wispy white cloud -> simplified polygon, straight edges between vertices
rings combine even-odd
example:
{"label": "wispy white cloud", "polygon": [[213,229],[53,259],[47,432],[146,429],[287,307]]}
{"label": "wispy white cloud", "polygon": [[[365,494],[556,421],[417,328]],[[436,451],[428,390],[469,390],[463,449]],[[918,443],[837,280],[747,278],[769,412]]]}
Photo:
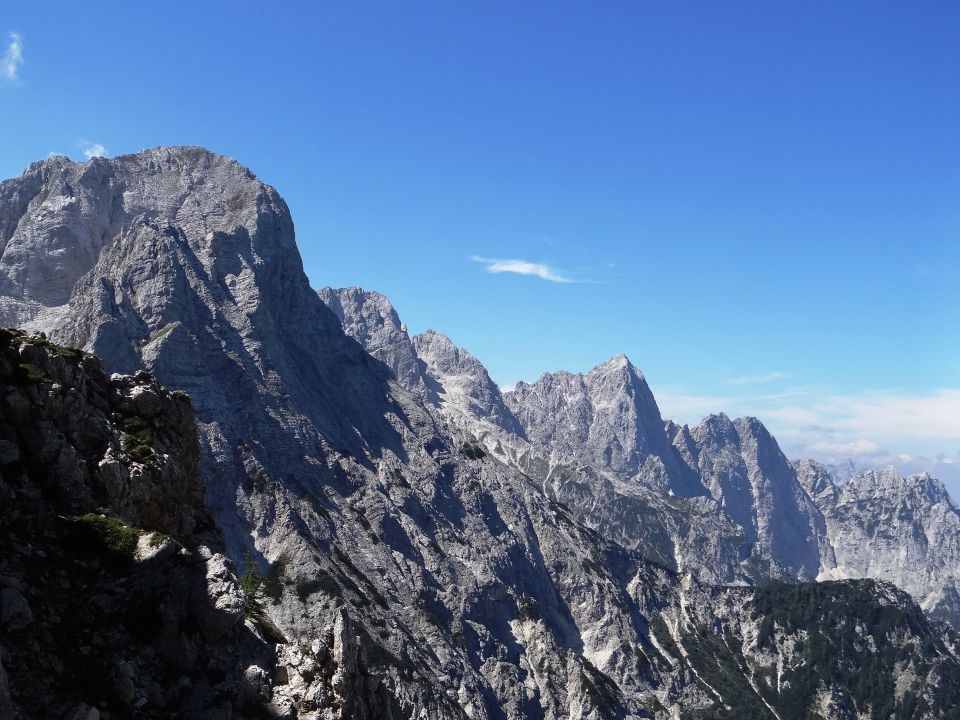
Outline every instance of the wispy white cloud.
{"label": "wispy white cloud", "polygon": [[792,377],[792,373],[777,371],[773,371],[764,374],[752,375],[729,378],[726,382],[731,385],[743,385],[768,383],[780,380],[785,380]]}
{"label": "wispy white cloud", "polygon": [[493,273],[510,273],[535,276],[548,281],[558,283],[570,283],[574,281],[561,271],[543,263],[536,263],[518,259],[504,259],[488,258],[477,256],[470,256],[470,260],[486,265],[486,271]]}
{"label": "wispy white cloud", "polygon": [[20,66],[24,61],[23,54],[23,44],[21,36],[16,32],[9,33],[9,42],[5,53],[0,63],[0,76],[8,81],[13,81],[17,80]]}
{"label": "wispy white cloud", "polygon": [[94,157],[99,157],[105,155],[107,151],[103,144],[91,142],[85,139],[82,139],[77,146],[88,160]]}

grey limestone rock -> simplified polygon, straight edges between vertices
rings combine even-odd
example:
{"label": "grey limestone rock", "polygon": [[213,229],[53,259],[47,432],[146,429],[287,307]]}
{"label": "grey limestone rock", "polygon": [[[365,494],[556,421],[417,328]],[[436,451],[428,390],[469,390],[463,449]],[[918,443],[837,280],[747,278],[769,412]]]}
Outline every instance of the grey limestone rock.
{"label": "grey limestone rock", "polygon": [[446,335],[429,330],[412,337],[412,344],[424,368],[426,383],[434,390],[438,402],[449,416],[462,419],[468,428],[471,420],[493,425],[496,430],[521,438],[525,435],[523,427],[505,403],[500,390],[490,377],[483,365],[465,349],[457,347]]}
{"label": "grey limestone rock", "polygon": [[[0,649],[0,717],[14,719],[115,716],[204,718],[246,686],[241,669],[273,653],[243,622],[245,600],[229,562],[212,547],[222,549],[222,541],[203,505],[203,489],[198,466],[200,454],[190,399],[160,387],[149,374],[106,376],[96,358],[38,336],[0,328],[0,435],[9,450],[0,466],[0,631],[5,645]],[[196,681],[181,686],[179,676],[192,675]],[[242,707],[227,701],[226,710]]]}
{"label": "grey limestone rock", "polygon": [[755,418],[740,418],[734,421],[721,414],[708,417],[695,428],[677,433],[674,443],[685,463],[695,472],[725,513],[743,528],[752,547],[749,562],[752,575],[758,578],[816,579],[821,563],[820,539],[824,533],[823,518],[797,480],[795,471],[765,427]]}
{"label": "grey limestone rock", "polygon": [[[168,386],[189,393],[196,412],[207,501],[235,563],[249,551],[265,574],[279,576],[265,609],[288,637],[316,636],[345,604],[361,629],[369,666],[403,712],[426,717],[463,717],[467,705],[475,717],[496,717],[503,706],[521,718],[535,705],[552,717],[588,687],[572,681],[581,663],[562,661],[538,681],[530,654],[552,662],[571,651],[627,684],[620,705],[637,714],[652,681],[636,676],[618,647],[636,645],[637,625],[601,562],[571,583],[564,570],[600,556],[596,540],[583,529],[556,524],[543,493],[517,472],[480,450],[462,454],[472,437],[440,420],[340,328],[340,322],[309,286],[296,249],[290,215],[276,192],[231,160],[196,148],[160,148],[129,156],[78,163],[50,159],[0,187],[0,214],[5,220],[0,272],[6,276],[0,319],[45,331],[51,339],[101,354],[106,369],[130,374],[146,368]],[[528,603],[545,611],[518,637],[517,612]],[[26,258],[45,256],[44,282],[35,282],[26,269]],[[60,247],[77,248],[61,259]]]}

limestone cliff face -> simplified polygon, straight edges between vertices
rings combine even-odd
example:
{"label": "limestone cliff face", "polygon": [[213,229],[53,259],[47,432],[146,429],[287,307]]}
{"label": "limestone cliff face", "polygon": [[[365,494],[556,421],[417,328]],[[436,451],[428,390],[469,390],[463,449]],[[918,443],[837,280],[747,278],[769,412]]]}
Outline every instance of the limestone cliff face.
{"label": "limestone cliff face", "polygon": [[[737,438],[666,429],[643,377],[625,358],[615,358],[585,376],[549,378],[504,397],[476,359],[436,332],[410,339],[386,300],[356,291],[313,292],[302,270],[288,211],[277,193],[230,159],[195,148],[160,148],[124,157],[73,163],[58,157],[30,166],[21,178],[0,183],[0,320],[45,331],[51,339],[99,353],[107,371],[152,372],[164,385],[189,393],[195,410],[205,502],[232,558],[253,557],[247,599],[237,598],[235,573],[217,552],[195,554],[217,618],[234,618],[255,605],[261,628],[245,625],[260,648],[271,619],[285,636],[270,662],[257,658],[237,676],[220,668],[209,683],[234,682],[239,714],[268,702],[284,718],[669,718],[683,709],[722,713],[727,697],[704,678],[689,651],[678,659],[650,630],[657,616],[697,602],[704,617],[725,618],[727,592],[709,583],[805,569],[810,543],[787,547],[807,526],[805,494],[797,495],[772,441],[748,421],[733,423]],[[133,492],[125,483],[153,453],[169,455],[158,428],[133,422],[110,447],[133,462],[114,470],[97,455],[93,498],[103,495],[140,521],[203,526],[192,511],[173,503],[158,519],[143,514],[161,494]],[[936,646],[937,661],[921,668],[916,693],[925,697],[929,676],[948,676],[957,660],[942,627],[902,637],[898,652],[919,668],[926,648]],[[125,403],[149,420],[147,379],[115,380]],[[852,638],[860,621],[883,608],[847,604],[827,617]],[[131,703],[148,717],[180,678],[163,678],[155,692],[134,687]],[[760,606],[736,627],[741,637],[777,614]],[[727,656],[709,636],[700,654],[715,666]],[[760,670],[734,661],[728,671],[746,683]],[[806,686],[802,696],[783,695],[802,708],[815,700],[816,688]],[[69,405],[76,379],[50,386]],[[837,687],[856,704],[863,694],[846,680]],[[9,617],[26,619],[10,592]],[[95,656],[110,658],[120,652],[120,640]],[[20,370],[42,381],[44,364]],[[8,686],[20,682],[2,656]],[[174,651],[198,659],[197,648],[173,646]],[[211,619],[215,639],[229,630]],[[182,493],[196,509],[198,489]],[[749,497],[752,510],[734,506]]]}
{"label": "limestone cliff face", "polygon": [[960,628],[960,514],[950,499],[942,483],[926,474],[903,477],[893,468],[863,472],[837,487],[825,467],[812,461],[797,462],[798,474],[811,497],[815,499],[825,519],[825,533],[832,555],[832,562],[824,564],[821,575],[828,578],[878,578],[894,584],[911,594],[932,617],[945,619]]}
{"label": "limestone cliff face", "polygon": [[0,242],[0,320],[46,331],[52,339],[97,353],[111,371],[133,372],[147,368],[168,386],[186,391],[193,400],[200,425],[208,498],[234,549],[248,545],[249,503],[237,498],[248,494],[243,477],[290,475],[305,484],[334,470],[317,458],[377,454],[387,450],[402,456],[404,424],[388,396],[388,373],[342,333],[337,319],[312,292],[302,271],[288,211],[279,195],[234,161],[197,148],[162,148],[128,156],[74,164],[58,157],[30,167],[23,177],[0,186],[0,216],[6,220]]}
{"label": "limestone cliff face", "polygon": [[[503,433],[503,423],[489,420],[503,406],[469,402],[466,398],[483,395],[493,383],[474,357],[455,383],[445,382],[456,401],[437,406],[442,416],[457,416],[461,425],[470,429],[487,450],[533,479],[547,494],[572,509],[577,518],[615,542],[675,570],[689,572],[704,582],[752,582],[766,579],[875,578],[889,581],[911,593],[932,616],[958,623],[956,512],[939,483],[930,478],[902,478],[891,472],[864,474],[839,487],[829,469],[811,461],[788,463],[775,440],[757,419],[712,415],[693,428],[667,421],[658,429],[659,411],[638,371],[622,355],[602,364],[586,375],[554,373],[505,395],[505,404],[523,426],[523,433]],[[357,330],[356,316],[390,314],[393,328],[402,326],[391,305],[379,294],[350,290],[324,291],[327,298],[345,294],[351,301],[340,306],[345,329],[360,342],[385,355],[401,352],[418,360],[419,345],[410,342],[405,333],[381,336],[376,343]],[[417,383],[425,387],[450,371],[435,357],[456,357],[458,351],[444,335],[428,333],[438,341],[421,345],[441,347],[427,363],[421,359]],[[672,459],[663,439],[671,445]]]}
{"label": "limestone cliff face", "polygon": [[423,366],[425,382],[436,391],[436,405],[442,408],[446,417],[455,419],[462,425],[482,435],[486,429],[481,424],[491,424],[494,432],[500,432],[523,439],[525,431],[522,425],[507,406],[499,388],[492,380],[483,365],[467,351],[456,346],[446,335],[429,330],[412,337],[412,345]]}
{"label": "limestone cliff face", "polygon": [[519,383],[507,399],[533,444],[563,458],[583,458],[600,467],[609,468],[623,477],[634,478],[648,485],[680,495],[698,494],[696,483],[688,478],[674,456],[657,405],[642,373],[623,355],[618,355],[595,367],[585,375],[562,372],[545,374],[533,384]]}
{"label": "limestone cliff face", "polygon": [[816,507],[798,482],[795,471],[765,427],[756,418],[742,418],[732,421],[723,414],[708,417],[695,428],[676,433],[674,444],[686,464],[695,472],[725,513],[744,529],[752,548],[749,560],[754,577],[815,579],[821,563],[820,540],[824,532],[824,523]]}
{"label": "limestone cliff face", "polygon": [[385,364],[403,387],[415,395],[429,408],[439,411],[440,419],[454,422],[480,436],[492,432],[523,437],[524,429],[506,404],[503,395],[482,364],[466,350],[457,346],[444,334],[429,330],[411,338],[389,300],[378,292],[354,288],[335,289],[327,287],[319,291],[319,296],[341,321],[345,333],[359,342],[371,355]]}
{"label": "limestone cliff face", "polygon": [[427,402],[437,402],[436,395],[428,388],[426,375],[423,370],[423,361],[419,358],[405,326],[387,298],[376,291],[367,291],[356,287],[337,289],[326,287],[318,291],[318,295],[342,323],[344,332],[359,342],[369,354],[386,365],[401,385]]}

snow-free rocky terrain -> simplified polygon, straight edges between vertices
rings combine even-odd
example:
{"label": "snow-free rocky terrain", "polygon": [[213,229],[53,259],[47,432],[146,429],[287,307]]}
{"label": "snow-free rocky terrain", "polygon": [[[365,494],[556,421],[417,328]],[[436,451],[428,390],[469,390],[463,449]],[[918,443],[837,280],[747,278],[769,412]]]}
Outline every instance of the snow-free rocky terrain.
{"label": "snow-free rocky terrain", "polygon": [[[839,484],[814,462],[789,463],[759,421],[712,416],[693,429],[663,420],[642,374],[622,355],[583,375],[556,373],[502,394],[477,359],[437,332],[411,337],[384,296],[355,289],[313,291],[303,272],[289,212],[277,192],[234,161],[198,148],[159,148],[132,155],[77,163],[55,156],[0,184],[0,325],[22,328],[2,335],[4,395],[0,420],[0,717],[391,718],[779,718],[952,717],[960,703],[960,665],[952,622],[957,622],[957,511],[936,480],[879,471]],[[191,401],[197,436],[188,431]]]}

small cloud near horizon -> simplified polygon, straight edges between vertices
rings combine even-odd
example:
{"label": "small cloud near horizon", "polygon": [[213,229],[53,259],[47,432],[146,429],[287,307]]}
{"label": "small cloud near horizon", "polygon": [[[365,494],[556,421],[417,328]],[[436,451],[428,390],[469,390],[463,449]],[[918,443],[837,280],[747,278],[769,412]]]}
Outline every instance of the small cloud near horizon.
{"label": "small cloud near horizon", "polygon": [[12,31],[9,35],[9,43],[5,53],[0,64],[0,77],[12,82],[18,80],[19,67],[23,64],[24,60],[23,55],[23,46],[22,39],[19,33]]}
{"label": "small cloud near horizon", "polygon": [[544,280],[556,283],[571,283],[576,282],[557,269],[543,263],[536,263],[518,259],[505,259],[487,258],[473,255],[468,258],[472,261],[486,265],[487,272],[494,273],[509,273],[539,277]]}
{"label": "small cloud near horizon", "polygon": [[100,143],[94,143],[84,139],[79,142],[77,146],[81,151],[87,160],[91,159],[95,157],[100,157],[105,155],[107,151],[104,145]]}

